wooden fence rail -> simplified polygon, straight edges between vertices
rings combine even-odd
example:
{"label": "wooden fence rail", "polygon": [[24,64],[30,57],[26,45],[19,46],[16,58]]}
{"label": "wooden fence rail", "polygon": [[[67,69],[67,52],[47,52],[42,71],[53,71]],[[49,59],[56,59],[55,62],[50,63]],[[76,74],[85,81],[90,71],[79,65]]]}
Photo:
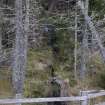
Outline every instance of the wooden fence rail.
{"label": "wooden fence rail", "polygon": [[48,98],[30,98],[16,99],[0,99],[0,104],[12,104],[25,103],[40,103],[53,102],[61,102],[74,101],[83,101],[87,98],[84,96],[80,97],[58,97],[54,98],[56,97]]}
{"label": "wooden fence rail", "polygon": [[105,102],[101,102],[103,103],[95,104],[96,105],[105,105]]}
{"label": "wooden fence rail", "polygon": [[45,98],[30,98],[16,99],[0,99],[0,104],[18,104],[22,103],[20,104],[27,103],[40,103],[55,102],[70,102],[68,101],[72,102],[71,101],[73,102],[80,101],[83,103],[80,105],[87,105],[88,103],[88,101],[87,100],[95,98],[102,96],[105,96],[105,91],[102,91],[102,92],[90,94],[88,94],[85,96],[79,96],[73,97],[75,96],[71,97],[59,97]]}

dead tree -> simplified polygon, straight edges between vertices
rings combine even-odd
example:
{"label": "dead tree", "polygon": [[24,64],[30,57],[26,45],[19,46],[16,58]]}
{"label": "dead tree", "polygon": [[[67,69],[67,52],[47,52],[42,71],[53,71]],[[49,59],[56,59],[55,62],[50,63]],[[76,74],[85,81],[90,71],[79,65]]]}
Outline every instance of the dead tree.
{"label": "dead tree", "polygon": [[[2,37],[1,26],[2,28],[1,23],[1,17],[0,20],[0,55],[1,57],[2,45]],[[1,10],[0,12],[0,17],[1,15]]]}
{"label": "dead tree", "polygon": [[17,95],[18,93],[17,98],[21,97],[23,93],[24,83],[25,71],[26,67],[27,55],[27,32],[26,32],[28,29],[28,16],[26,19],[25,31],[24,32],[23,21],[23,15],[22,4],[22,0],[16,0],[15,3],[15,7],[16,15],[15,20],[16,30],[15,34],[16,32],[15,44],[14,49],[14,53],[13,68],[13,75],[12,80],[13,78],[13,85],[14,91]]}
{"label": "dead tree", "polygon": [[105,49],[102,44],[102,42],[99,36],[98,32],[97,32],[95,27],[94,24],[89,16],[85,13],[84,8],[85,10],[84,3],[80,1],[78,2],[78,6],[79,6],[81,10],[83,15],[84,15],[84,18],[87,24],[90,29],[92,34],[97,40],[98,46],[99,46],[101,55],[104,62],[105,62]]}
{"label": "dead tree", "polygon": [[[85,21],[85,19],[83,25],[84,25],[83,32],[82,46],[81,60],[81,71],[80,75],[81,79],[84,79],[86,75],[87,68],[86,67],[86,55],[88,52],[87,53],[88,46],[87,33],[87,29],[88,31],[87,27],[87,23]],[[86,15],[88,15],[88,2],[90,1],[86,0],[84,2],[84,10]]]}
{"label": "dead tree", "polygon": [[2,11],[0,11],[0,17],[1,15],[0,20],[0,63],[2,60]]}

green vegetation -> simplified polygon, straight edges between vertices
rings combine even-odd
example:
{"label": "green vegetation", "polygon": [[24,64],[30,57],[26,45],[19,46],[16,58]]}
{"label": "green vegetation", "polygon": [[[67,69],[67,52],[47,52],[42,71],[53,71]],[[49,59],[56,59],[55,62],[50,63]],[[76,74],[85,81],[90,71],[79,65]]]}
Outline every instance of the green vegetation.
{"label": "green vegetation", "polygon": [[[28,65],[26,74],[25,89],[25,93],[24,93],[26,97],[43,97],[47,95],[46,93],[48,89],[49,85],[47,82],[49,79],[50,81],[51,75],[51,68],[49,68],[49,66],[52,62],[52,55],[51,50],[42,51],[30,50],[28,54],[29,55],[28,58]],[[63,64],[58,62],[59,63],[55,62],[57,63],[53,65],[56,71],[55,70],[56,75],[60,76],[61,78],[68,79],[66,78],[70,79],[70,86],[74,86],[75,82],[73,75],[72,70],[71,71],[69,65],[67,65],[67,62]]]}
{"label": "green vegetation", "polygon": [[[70,26],[74,26],[73,22],[75,18],[74,17],[70,18],[68,17],[70,16],[75,13],[73,11],[66,11],[66,13],[61,13],[61,15],[58,11],[54,13],[49,13],[49,11],[43,9],[41,4],[40,6],[40,14],[36,13],[37,8],[33,6],[32,11],[33,9],[32,14],[33,12],[35,16],[37,14],[39,15],[36,20],[39,19],[38,22],[39,26],[41,32],[39,32],[39,36],[41,36],[41,43],[40,47],[36,48],[34,48],[31,46],[28,50],[28,56],[27,67],[25,77],[24,92],[24,96],[29,97],[46,97],[48,92],[49,86],[48,82],[51,78],[51,70],[50,65],[51,67],[51,64],[54,69],[55,75],[65,80],[68,79],[69,81],[70,88],[74,96],[75,95],[79,92],[79,90],[84,88],[87,89],[95,89],[101,88],[105,89],[105,83],[104,85],[105,79],[105,65],[102,61],[101,57],[99,56],[100,52],[95,52],[95,51],[92,53],[98,53],[93,56],[91,58],[88,62],[87,65],[87,74],[86,78],[82,83],[79,79],[77,82],[74,78],[74,30],[70,29]],[[0,70],[0,98],[9,97],[9,96],[13,97],[12,84],[12,78],[11,80],[12,74],[12,70],[9,65],[4,65],[8,67],[1,67]],[[89,13],[89,14],[93,19],[97,24],[97,21],[105,18],[105,1],[103,0],[90,0]],[[9,27],[4,21],[3,19],[3,23],[0,19],[0,27],[5,28],[2,30],[3,35],[7,35],[6,31],[9,31],[8,27]],[[47,32],[43,32],[45,31],[44,29],[46,25],[48,25],[53,26],[54,30],[53,33],[51,30]],[[9,34],[11,38],[14,39],[14,32]],[[44,3],[43,0],[36,0],[38,1],[42,4]],[[54,38],[52,44],[51,42],[51,38]],[[8,41],[10,40],[6,41],[8,43],[12,43]],[[54,48],[56,48],[56,50],[54,53]],[[46,1],[44,5],[47,5]],[[68,16],[68,12],[70,12],[69,16]],[[8,46],[9,45],[5,46],[8,47]]]}

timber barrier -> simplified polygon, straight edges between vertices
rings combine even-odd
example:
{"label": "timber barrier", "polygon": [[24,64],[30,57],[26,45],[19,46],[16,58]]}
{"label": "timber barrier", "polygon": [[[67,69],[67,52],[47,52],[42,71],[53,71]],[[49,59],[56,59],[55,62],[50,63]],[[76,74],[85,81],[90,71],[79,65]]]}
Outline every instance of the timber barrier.
{"label": "timber barrier", "polygon": [[77,102],[81,101],[81,105],[88,105],[88,100],[103,96],[105,96],[105,90],[100,90],[100,92],[99,90],[96,94],[95,91],[83,91],[79,92],[83,94],[80,94],[83,96],[78,96],[64,97],[58,97],[44,98],[27,98],[13,99],[0,99],[0,104],[20,104],[35,103],[40,103],[55,102]]}

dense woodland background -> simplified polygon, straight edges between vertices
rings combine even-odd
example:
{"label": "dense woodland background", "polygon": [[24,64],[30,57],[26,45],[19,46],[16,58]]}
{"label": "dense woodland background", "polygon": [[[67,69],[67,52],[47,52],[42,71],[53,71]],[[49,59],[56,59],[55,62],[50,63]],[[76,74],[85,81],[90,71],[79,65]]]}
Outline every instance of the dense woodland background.
{"label": "dense woodland background", "polygon": [[[93,40],[89,40],[91,44],[89,47],[91,53],[91,57],[87,52],[88,57],[85,58],[87,61],[86,65],[87,69],[85,76],[81,81],[80,74],[80,70],[79,57],[78,60],[78,70],[77,68],[78,79],[75,79],[74,68],[74,64],[75,30],[75,12],[76,10],[75,1],[71,0],[69,3],[64,1],[63,0],[59,2],[52,0],[29,0],[28,5],[26,0],[22,0],[22,10],[23,12],[22,17],[23,25],[22,23],[23,28],[26,28],[26,24],[25,19],[27,12],[26,8],[29,4],[28,14],[29,22],[29,28],[27,33],[28,39],[28,49],[27,47],[28,52],[26,72],[25,74],[24,95],[26,97],[47,97],[50,91],[51,85],[49,82],[52,77],[54,76],[61,79],[61,80],[65,81],[70,85],[65,87],[68,89],[69,87],[71,95],[77,95],[81,89],[85,90],[90,89],[105,89],[105,62],[102,61],[99,50],[98,46],[91,41]],[[14,58],[13,53],[15,45],[16,39],[16,33],[15,12],[16,12],[15,5],[15,0],[0,0],[0,98],[9,97],[14,96],[14,92],[12,84],[13,58]],[[96,29],[99,33],[104,46],[105,46],[105,0],[89,0],[89,15],[92,19],[95,25]],[[78,38],[78,48],[81,44],[83,36],[81,34]],[[78,50],[78,56],[80,57],[82,52]],[[81,17],[81,23],[84,22],[82,15]],[[57,88],[56,89],[57,92]]]}

